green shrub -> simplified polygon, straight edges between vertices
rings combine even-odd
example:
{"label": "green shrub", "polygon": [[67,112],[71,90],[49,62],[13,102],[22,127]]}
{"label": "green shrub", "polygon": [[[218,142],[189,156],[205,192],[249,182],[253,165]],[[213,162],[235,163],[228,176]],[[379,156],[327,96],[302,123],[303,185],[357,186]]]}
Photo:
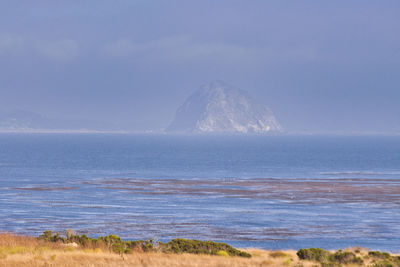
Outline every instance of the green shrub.
{"label": "green shrub", "polygon": [[371,251],[367,254],[374,259],[374,264],[371,266],[376,267],[400,267],[400,257],[398,256],[393,256],[386,252],[372,251]]}
{"label": "green shrub", "polygon": [[103,248],[107,247],[111,251],[119,254],[130,253],[137,249],[146,252],[158,250],[169,253],[188,253],[201,254],[222,255],[248,257],[252,257],[249,253],[238,250],[227,244],[210,241],[191,240],[183,239],[174,239],[167,243],[159,242],[158,243],[153,240],[124,241],[116,235],[109,235],[105,237],[100,236],[99,238],[91,238],[84,234],[80,236],[72,230],[66,230],[66,237],[62,237],[58,232],[54,235],[52,231],[48,230],[37,238],[51,242],[57,242],[70,243],[74,242],[78,244],[83,248],[88,249]]}
{"label": "green shrub", "polygon": [[117,243],[112,244],[111,249],[112,247],[112,251],[121,255],[121,254],[125,253],[126,247],[125,243],[119,242]]}
{"label": "green shrub", "polygon": [[38,237],[40,239],[52,242],[53,240],[53,232],[51,230],[47,230],[43,232],[43,234]]}
{"label": "green shrub", "polygon": [[74,236],[78,235],[77,234],[76,231],[75,231],[71,229],[67,229],[65,230],[65,234],[67,238],[67,240],[68,240]]}
{"label": "green shrub", "polygon": [[[373,263],[373,267],[395,267],[395,265],[390,261],[386,259],[384,260],[382,260],[374,264]],[[397,266],[399,266],[398,264]]]}
{"label": "green shrub", "polygon": [[329,252],[320,248],[310,248],[308,249],[301,249],[297,252],[297,256],[302,260],[307,260],[321,262],[326,262],[330,254]]}
{"label": "green shrub", "polygon": [[229,257],[229,255],[226,251],[222,250],[221,250],[217,252],[216,255],[221,256]]}
{"label": "green shrub", "polygon": [[306,260],[315,261],[320,263],[322,267],[329,267],[345,265],[349,264],[358,265],[363,265],[363,260],[359,257],[355,256],[357,255],[352,252],[340,250],[332,254],[328,251],[324,250],[320,248],[311,248],[307,249],[300,249],[297,253],[298,257],[302,260]]}
{"label": "green shrub", "polygon": [[138,240],[134,241],[126,241],[127,246],[132,250],[138,249],[143,251],[146,252],[153,251],[155,250],[155,246],[153,242],[153,240]]}
{"label": "green shrub", "polygon": [[390,254],[386,252],[374,251],[369,251],[368,255],[374,258],[385,259],[390,259],[391,257],[391,255]]}
{"label": "green shrub", "polygon": [[53,235],[53,232],[51,230],[47,230],[43,232],[43,234],[38,237],[38,239],[45,240],[51,242],[65,242],[66,239],[60,235],[61,234],[57,232],[57,233]]}
{"label": "green shrub", "polygon": [[354,264],[361,265],[363,264],[363,260],[361,258],[356,256],[353,252],[349,252],[347,251],[345,252],[340,250],[329,256],[329,261],[334,263],[343,264]]}
{"label": "green shrub", "polygon": [[109,235],[104,238],[104,239],[107,244],[112,244],[119,243],[121,242],[121,238],[116,235]]}
{"label": "green shrub", "polygon": [[251,256],[249,253],[238,250],[229,245],[225,243],[219,243],[211,241],[190,240],[186,239],[172,239],[169,243],[163,244],[163,251],[171,253],[183,253],[202,254],[217,255],[217,251],[225,251],[228,255],[233,256],[247,257],[250,258]]}

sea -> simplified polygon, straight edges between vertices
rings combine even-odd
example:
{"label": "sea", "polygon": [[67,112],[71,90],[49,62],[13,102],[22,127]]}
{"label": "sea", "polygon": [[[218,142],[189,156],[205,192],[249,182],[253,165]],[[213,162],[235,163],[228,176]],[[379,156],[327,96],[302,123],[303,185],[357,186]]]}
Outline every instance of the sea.
{"label": "sea", "polygon": [[116,234],[126,240],[151,239],[164,242],[176,238],[185,238],[226,242],[238,248],[293,249],[316,247],[335,249],[359,246],[381,251],[400,252],[400,136],[244,136],[105,134],[21,134],[2,133],[0,137],[0,231],[37,236],[46,230],[63,233],[67,228],[94,237]]}

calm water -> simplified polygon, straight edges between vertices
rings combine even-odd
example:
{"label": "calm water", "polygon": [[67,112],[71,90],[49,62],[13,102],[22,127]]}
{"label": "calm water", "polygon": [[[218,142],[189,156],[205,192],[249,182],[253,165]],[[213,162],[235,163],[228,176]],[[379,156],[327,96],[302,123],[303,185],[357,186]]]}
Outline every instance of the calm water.
{"label": "calm water", "polygon": [[94,236],[116,233],[126,239],[152,238],[167,240],[178,237],[225,241],[240,247],[283,248],[317,247],[332,248],[359,246],[400,252],[400,137],[278,137],[274,136],[264,137],[209,137],[120,135],[0,134],[0,230],[37,235],[46,230],[62,231],[69,228]]}

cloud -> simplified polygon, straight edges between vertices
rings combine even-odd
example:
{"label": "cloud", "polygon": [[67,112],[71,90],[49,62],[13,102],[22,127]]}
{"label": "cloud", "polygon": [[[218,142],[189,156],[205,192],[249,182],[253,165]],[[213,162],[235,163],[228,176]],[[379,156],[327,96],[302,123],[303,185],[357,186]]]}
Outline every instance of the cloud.
{"label": "cloud", "polygon": [[139,61],[144,64],[149,64],[166,62],[178,64],[195,64],[199,63],[218,64],[222,64],[226,66],[230,64],[239,64],[242,66],[264,64],[273,64],[280,61],[312,61],[318,59],[318,51],[312,46],[304,46],[297,44],[290,46],[284,46],[280,44],[269,43],[269,45],[259,46],[241,45],[230,42],[206,41],[198,41],[193,39],[188,36],[172,36],[165,38],[139,43],[126,38],[110,42],[103,47],[102,52],[107,58],[126,60],[134,59]]}
{"label": "cloud", "polygon": [[109,43],[104,46],[103,51],[106,56],[113,57],[122,57],[133,56],[139,53],[143,52],[147,50],[146,45],[142,44],[143,45],[133,43],[132,41],[125,39],[122,39]]}
{"label": "cloud", "polygon": [[0,34],[0,55],[8,53],[21,49],[23,42],[22,36],[21,38],[20,36],[13,34]]}
{"label": "cloud", "polygon": [[78,53],[79,47],[76,41],[70,39],[52,40],[45,40],[14,34],[2,33],[4,34],[0,34],[0,56],[10,55],[17,56],[15,55],[26,56],[32,54],[38,55],[42,57],[56,61],[69,61],[77,57]]}
{"label": "cloud", "polygon": [[37,47],[40,54],[50,59],[57,61],[69,61],[77,57],[78,53],[78,45],[76,41],[69,39],[63,39],[65,40],[52,41],[40,42]]}
{"label": "cloud", "polygon": [[195,42],[188,37],[184,36],[174,36],[160,39],[142,43],[136,43],[128,39],[122,39],[111,42],[105,45],[103,50],[105,55],[113,57],[123,57],[136,56],[140,54],[155,55],[174,56],[182,59],[186,58],[187,59],[201,57],[205,55],[211,55],[231,53],[241,54],[247,50],[242,47],[229,44],[206,42]]}

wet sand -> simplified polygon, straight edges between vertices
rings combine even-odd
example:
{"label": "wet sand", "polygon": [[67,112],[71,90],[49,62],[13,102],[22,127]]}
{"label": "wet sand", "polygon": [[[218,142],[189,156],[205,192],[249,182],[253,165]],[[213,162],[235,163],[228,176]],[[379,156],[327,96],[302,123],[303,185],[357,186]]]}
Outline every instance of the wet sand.
{"label": "wet sand", "polygon": [[133,194],[154,195],[166,195],[170,194],[193,195],[212,195],[217,194],[224,197],[282,200],[299,203],[308,203],[318,201],[318,203],[330,203],[363,202],[400,204],[400,181],[395,179],[368,179],[364,178],[342,179],[276,179],[270,178],[250,179],[212,179],[190,180],[166,179],[139,179],[117,178],[115,179],[104,179],[93,181],[86,181],[85,184],[91,185],[105,189],[116,190],[126,190]]}

